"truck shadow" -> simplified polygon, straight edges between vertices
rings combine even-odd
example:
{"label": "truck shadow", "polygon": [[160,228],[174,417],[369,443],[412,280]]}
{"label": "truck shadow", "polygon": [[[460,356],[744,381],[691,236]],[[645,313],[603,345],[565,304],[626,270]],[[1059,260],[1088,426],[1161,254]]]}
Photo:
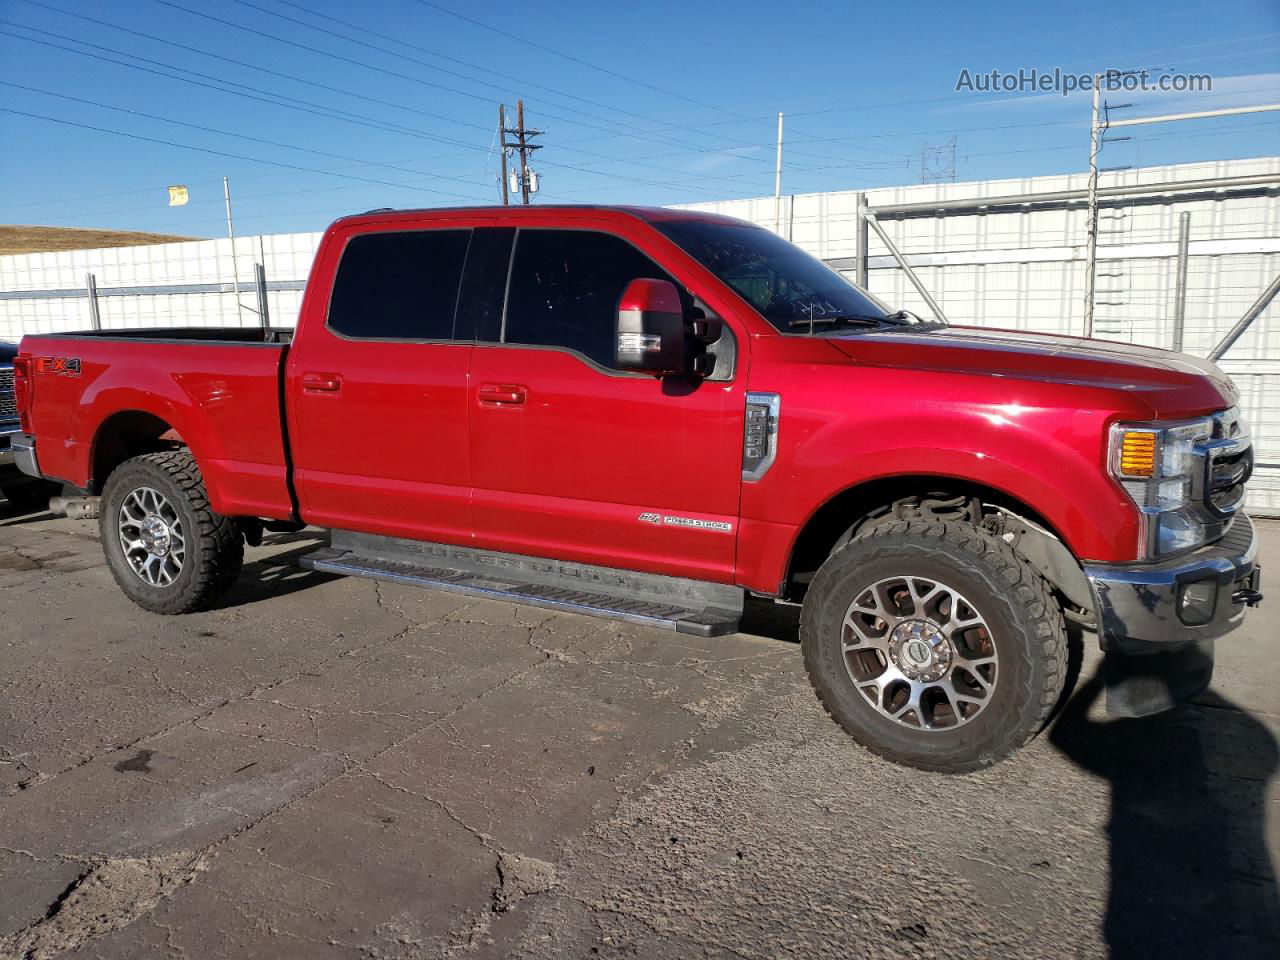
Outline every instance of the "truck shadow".
{"label": "truck shadow", "polygon": [[295,548],[247,563],[235,585],[217,605],[218,608],[232,608],[313,588],[341,578],[337,575],[304,569],[297,564],[300,558],[324,545],[326,541],[316,533],[304,531],[299,533],[267,535],[263,545],[274,546],[291,543],[300,543]]}
{"label": "truck shadow", "polygon": [[17,526],[56,519],[54,515],[47,510],[39,509],[34,511],[27,509],[11,509],[9,503],[0,501],[0,527]]}
{"label": "truck shadow", "polygon": [[800,609],[799,605],[778,603],[771,600],[747,595],[745,602],[739,632],[743,634],[798,644]]}
{"label": "truck shadow", "polygon": [[18,504],[6,499],[0,493],[0,526],[12,526],[45,520],[49,520],[54,518],[45,505]]}
{"label": "truck shadow", "polygon": [[1100,672],[1082,686],[1064,707],[1050,735],[1051,742],[1078,766],[1110,782],[1110,883],[1104,931],[1113,960],[1155,957],[1192,957],[1273,958],[1280,939],[1280,896],[1265,833],[1266,790],[1280,763],[1276,739],[1261,721],[1222,696],[1210,691],[1168,712],[1139,719],[1103,719],[1098,716],[1104,685]]}

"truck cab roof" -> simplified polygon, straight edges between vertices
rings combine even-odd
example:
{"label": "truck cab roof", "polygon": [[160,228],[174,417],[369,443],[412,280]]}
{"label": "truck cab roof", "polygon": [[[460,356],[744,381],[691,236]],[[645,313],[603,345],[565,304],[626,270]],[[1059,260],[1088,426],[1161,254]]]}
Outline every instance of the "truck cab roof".
{"label": "truck cab roof", "polygon": [[423,219],[445,219],[457,215],[474,216],[491,214],[509,220],[537,222],[546,219],[562,220],[566,218],[600,219],[602,215],[606,217],[626,217],[649,222],[682,221],[697,221],[741,226],[751,224],[740,219],[702,211],[627,205],[562,204],[548,205],[517,205],[488,205],[412,208],[379,208],[338,218],[330,227],[342,224],[383,222],[396,219],[416,220]]}

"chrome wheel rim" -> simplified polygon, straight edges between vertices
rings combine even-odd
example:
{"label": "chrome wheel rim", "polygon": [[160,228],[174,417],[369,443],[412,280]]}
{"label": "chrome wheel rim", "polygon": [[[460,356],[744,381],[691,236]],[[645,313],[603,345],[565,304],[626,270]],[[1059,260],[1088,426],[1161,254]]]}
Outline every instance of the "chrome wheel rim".
{"label": "chrome wheel rim", "polygon": [[861,591],[848,608],[841,627],[842,654],[850,678],[867,703],[889,721],[917,730],[940,731],[959,727],[975,719],[991,702],[998,680],[998,655],[986,621],[977,608],[955,589],[933,578],[899,576],[882,579]]}
{"label": "chrome wheel rim", "polygon": [[166,587],[174,582],[182,570],[186,552],[186,544],[182,522],[175,508],[162,494],[150,487],[141,487],[130,492],[121,504],[118,517],[118,533],[125,559],[135,575],[145,584],[155,587]]}

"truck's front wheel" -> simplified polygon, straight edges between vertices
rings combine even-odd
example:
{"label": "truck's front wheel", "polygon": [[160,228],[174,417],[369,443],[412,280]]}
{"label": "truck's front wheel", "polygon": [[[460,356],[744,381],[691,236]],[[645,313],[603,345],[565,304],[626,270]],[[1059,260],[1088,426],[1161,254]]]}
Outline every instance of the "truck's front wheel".
{"label": "truck's front wheel", "polygon": [[211,509],[200,471],[191,455],[184,451],[149,453],[126,461],[114,470],[104,486],[99,528],[107,563],[122,591],[141,607],[160,614],[180,614],[204,608],[212,604],[234,583],[243,562],[243,540],[232,519],[217,514]]}
{"label": "truck's front wheel", "polygon": [[933,771],[966,772],[998,762],[1039,732],[1061,692],[1065,676],[1066,638],[1064,618],[1045,581],[1005,543],[965,523],[906,521],[878,526],[833,554],[816,575],[805,598],[801,622],[802,647],[810,680],[827,711],[855,740],[886,759]]}

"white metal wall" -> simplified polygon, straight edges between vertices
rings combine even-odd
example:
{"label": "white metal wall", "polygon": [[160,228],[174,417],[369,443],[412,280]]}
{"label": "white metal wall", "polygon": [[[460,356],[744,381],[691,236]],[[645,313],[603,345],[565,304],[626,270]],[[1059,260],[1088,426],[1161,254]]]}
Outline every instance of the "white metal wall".
{"label": "white metal wall", "polygon": [[[84,295],[87,273],[95,274],[101,323],[107,329],[164,326],[257,326],[256,297],[253,284],[255,263],[263,263],[268,281],[305,281],[320,238],[320,232],[238,237],[233,271],[231,240],[224,239],[0,257],[0,339],[19,340],[23,334],[88,329],[90,325],[88,300]],[[293,326],[301,301],[301,290],[270,291],[267,302],[273,326]],[[227,293],[161,294],[114,296],[112,290],[143,286],[183,286],[198,284],[226,284]],[[232,277],[238,270],[243,308],[238,311]],[[74,296],[38,295],[46,291],[79,292]]]}
{"label": "white metal wall", "polygon": [[[1096,330],[1097,336],[1163,347],[1171,346],[1179,213],[1192,214],[1184,350],[1204,356],[1280,270],[1280,197],[1274,189],[1264,195],[1129,205],[1102,210]],[[222,240],[0,257],[0,339],[18,340],[25,333],[86,329],[91,325],[84,290],[86,272],[96,276],[103,327],[256,325],[253,263],[263,262],[269,283],[302,285],[321,235],[301,233],[238,238],[235,244],[243,310],[231,292],[113,296],[110,291],[137,286],[232,284],[231,242]],[[954,323],[1065,333],[1082,332],[1086,212],[1080,208],[882,220],[882,224]],[[1242,404],[1257,442],[1259,469],[1249,504],[1254,511],[1280,514],[1280,308],[1277,301],[1221,362],[1242,391]],[[828,260],[852,260],[856,252],[856,191],[784,196],[780,230],[809,251]],[[884,188],[866,191],[871,206],[1084,188],[1085,173],[1059,176]],[[1102,175],[1103,187],[1280,172],[1280,157],[1144,168]],[[869,263],[870,289],[888,301],[927,314],[927,307],[872,233]],[[764,198],[690,205],[774,226],[774,199]],[[294,325],[302,293],[292,288],[268,294],[272,325]]]}

